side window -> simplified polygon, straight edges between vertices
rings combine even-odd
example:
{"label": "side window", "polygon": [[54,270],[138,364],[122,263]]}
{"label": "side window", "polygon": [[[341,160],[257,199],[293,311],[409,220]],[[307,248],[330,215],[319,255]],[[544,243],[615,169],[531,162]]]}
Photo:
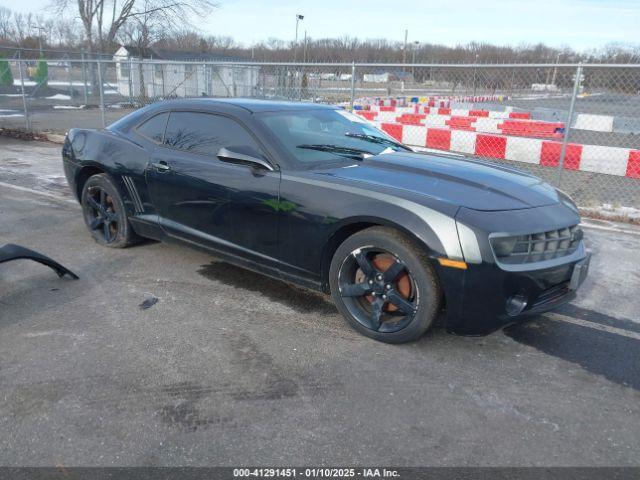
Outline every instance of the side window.
{"label": "side window", "polygon": [[164,144],[170,147],[195,153],[216,157],[220,148],[229,146],[260,150],[256,142],[242,126],[233,120],[226,117],[212,114],[193,112],[171,112],[165,135]]}
{"label": "side window", "polygon": [[149,139],[159,143],[163,142],[163,135],[169,114],[166,112],[157,115],[147,120],[136,128],[137,133]]}

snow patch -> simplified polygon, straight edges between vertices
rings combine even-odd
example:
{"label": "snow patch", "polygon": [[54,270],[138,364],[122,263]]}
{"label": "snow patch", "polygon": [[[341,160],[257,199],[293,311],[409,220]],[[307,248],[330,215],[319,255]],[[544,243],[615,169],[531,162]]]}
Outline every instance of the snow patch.
{"label": "snow patch", "polygon": [[71,98],[69,95],[61,94],[55,94],[55,95],[49,97],[45,97],[48,99],[53,100],[71,100]]}
{"label": "snow patch", "polygon": [[14,110],[0,109],[0,118],[19,117],[25,116],[20,111]]}
{"label": "snow patch", "polygon": [[627,219],[633,221],[640,221],[640,209],[632,207],[620,206],[616,206],[609,204],[603,204],[596,207],[581,208],[586,212],[598,215],[603,218]]}

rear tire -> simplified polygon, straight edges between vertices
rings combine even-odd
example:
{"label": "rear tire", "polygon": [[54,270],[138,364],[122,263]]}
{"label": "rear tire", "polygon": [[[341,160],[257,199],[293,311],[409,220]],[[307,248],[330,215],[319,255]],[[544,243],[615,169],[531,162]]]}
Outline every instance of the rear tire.
{"label": "rear tire", "polygon": [[81,202],[85,223],[95,241],[104,246],[111,248],[124,248],[137,242],[140,238],[135,234],[127,217],[126,210],[119,191],[107,174],[96,174],[88,178],[82,188]]}
{"label": "rear tire", "polygon": [[347,239],[337,248],[330,265],[329,280],[332,298],[338,309],[353,328],[364,335],[385,343],[402,343],[417,340],[431,327],[440,309],[442,294],[436,274],[425,253],[409,237],[398,231],[387,227],[372,227],[356,233]]}

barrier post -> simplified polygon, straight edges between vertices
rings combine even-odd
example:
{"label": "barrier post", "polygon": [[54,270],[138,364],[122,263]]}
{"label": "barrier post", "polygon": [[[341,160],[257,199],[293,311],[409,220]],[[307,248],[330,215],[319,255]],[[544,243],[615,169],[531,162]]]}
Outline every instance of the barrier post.
{"label": "barrier post", "polygon": [[351,84],[350,99],[350,103],[351,111],[353,111],[355,98],[355,78],[356,72],[355,61],[352,62],[351,75]]}
{"label": "barrier post", "polygon": [[557,186],[561,185],[562,172],[564,167],[566,152],[570,134],[572,120],[575,107],[575,103],[579,92],[579,87],[581,82],[582,68],[582,62],[577,67],[574,81],[573,90],[566,121],[565,124],[565,132],[562,143],[559,161],[558,169]]}
{"label": "barrier post", "polygon": [[31,124],[28,109],[24,86],[24,77],[21,58],[20,59],[20,55],[18,59],[19,75],[20,73],[21,90],[26,124],[26,129],[30,131],[31,129]]}
{"label": "barrier post", "polygon": [[99,91],[100,107],[102,127],[106,127],[105,113],[104,96],[103,89],[102,68],[99,56],[98,55],[97,62],[97,69],[98,75]]}

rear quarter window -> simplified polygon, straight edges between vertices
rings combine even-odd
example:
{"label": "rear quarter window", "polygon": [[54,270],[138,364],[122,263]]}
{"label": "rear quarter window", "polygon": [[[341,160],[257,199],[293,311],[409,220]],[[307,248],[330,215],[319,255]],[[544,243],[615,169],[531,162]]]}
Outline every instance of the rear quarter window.
{"label": "rear quarter window", "polygon": [[167,122],[169,116],[168,111],[154,116],[141,124],[135,129],[137,133],[146,138],[158,143],[162,143]]}

